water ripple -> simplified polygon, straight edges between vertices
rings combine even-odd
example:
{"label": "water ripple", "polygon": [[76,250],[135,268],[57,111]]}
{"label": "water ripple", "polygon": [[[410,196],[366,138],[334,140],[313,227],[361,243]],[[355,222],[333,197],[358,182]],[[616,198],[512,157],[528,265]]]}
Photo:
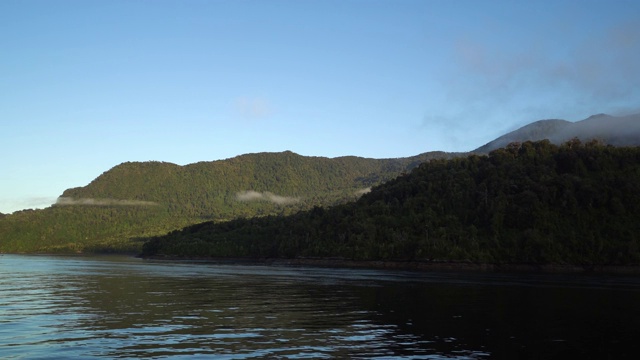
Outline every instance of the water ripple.
{"label": "water ripple", "polygon": [[[14,256],[4,255],[0,259],[0,359],[106,358],[160,358],[278,359],[367,358],[392,359],[487,358],[497,354],[517,355],[524,348],[544,359],[579,344],[586,328],[579,321],[585,309],[597,308],[604,312],[588,322],[608,331],[600,335],[601,343],[617,341],[618,346],[635,335],[628,329],[639,329],[638,284],[630,279],[603,279],[590,289],[586,281],[578,281],[579,286],[562,287],[557,280],[542,279],[551,286],[536,285],[535,279],[507,279],[511,288],[498,284],[499,276],[489,275],[486,282],[475,276],[458,281],[450,274],[420,276],[416,274],[370,271],[146,262],[129,258],[71,258]],[[533,318],[512,305],[513,299],[526,303]],[[588,297],[592,303],[584,306],[579,300]],[[625,309],[625,314],[616,313],[614,309]]]}

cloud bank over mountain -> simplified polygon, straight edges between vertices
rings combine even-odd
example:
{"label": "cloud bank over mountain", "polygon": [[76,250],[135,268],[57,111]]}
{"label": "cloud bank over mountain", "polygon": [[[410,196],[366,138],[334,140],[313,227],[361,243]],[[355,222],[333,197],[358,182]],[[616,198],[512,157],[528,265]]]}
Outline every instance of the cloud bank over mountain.
{"label": "cloud bank over mountain", "polygon": [[268,201],[280,205],[284,205],[296,203],[300,201],[300,198],[294,197],[290,197],[277,195],[270,192],[258,192],[250,190],[248,191],[244,191],[236,193],[236,199],[241,202],[260,201]]}
{"label": "cloud bank over mountain", "polygon": [[505,146],[513,142],[536,141],[547,139],[556,144],[560,144],[576,137],[582,141],[598,140],[610,145],[619,146],[640,146],[640,114],[629,115],[617,117],[604,114],[598,114],[577,122],[554,119],[537,121],[510,132],[473,151],[477,153],[486,153]]}
{"label": "cloud bank over mountain", "polygon": [[133,200],[105,199],[83,198],[78,198],[78,199],[67,197],[59,197],[54,205],[67,206],[75,205],[98,206],[155,206],[159,203],[149,201]]}

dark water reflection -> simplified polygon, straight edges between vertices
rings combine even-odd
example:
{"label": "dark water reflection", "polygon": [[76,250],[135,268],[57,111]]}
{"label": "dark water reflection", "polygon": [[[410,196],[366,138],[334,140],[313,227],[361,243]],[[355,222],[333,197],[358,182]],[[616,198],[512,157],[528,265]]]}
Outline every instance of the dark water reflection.
{"label": "dark water reflection", "polygon": [[156,262],[121,257],[85,258],[0,255],[0,358],[180,358],[380,358],[432,359],[447,358],[524,358],[537,359],[560,358],[636,358],[640,345],[640,279],[632,277],[490,274],[422,273]]}

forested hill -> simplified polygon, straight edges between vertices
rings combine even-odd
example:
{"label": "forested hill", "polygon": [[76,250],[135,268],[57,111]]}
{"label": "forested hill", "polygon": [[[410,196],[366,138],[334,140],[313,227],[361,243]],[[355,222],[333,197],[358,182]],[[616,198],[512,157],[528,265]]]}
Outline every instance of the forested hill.
{"label": "forested hill", "polygon": [[393,178],[427,160],[437,158],[450,158],[458,155],[439,152],[431,152],[408,158],[386,159],[371,159],[356,157],[325,158],[302,156],[288,151],[280,153],[263,153],[243,155],[225,160],[195,163],[183,166],[162,162],[127,162],[108,170],[86,186],[66,190],[55,205],[47,209],[20,211],[0,219],[0,252],[68,252],[140,250],[139,237],[160,234],[205,220],[227,220],[240,217],[262,216],[272,214],[290,214],[316,206],[328,206],[355,199],[374,185]]}
{"label": "forested hill", "polygon": [[423,163],[409,174],[375,187],[355,202],[327,208],[319,207],[289,216],[273,216],[220,223],[206,222],[148,240],[143,246],[145,256],[243,257],[266,258],[331,257],[361,260],[454,260],[490,263],[575,264],[640,264],[640,147],[610,147],[594,141],[585,144],[573,140],[560,146],[554,145],[547,141],[513,144],[484,156],[472,155],[467,157]]}
{"label": "forested hill", "polygon": [[[171,210],[185,215],[221,219],[243,216],[251,216],[277,209],[277,205],[299,203],[293,208],[303,208],[309,204],[316,205],[336,203],[355,198],[356,193],[405,172],[430,159],[451,157],[455,155],[441,152],[427,153],[408,158],[382,159],[361,158],[352,156],[333,158],[303,156],[287,151],[279,153],[262,153],[241,155],[227,160],[194,163],[184,166],[161,162],[130,162],[119,165],[101,175],[85,187],[70,189],[63,193],[62,198],[81,199],[105,199],[154,202],[167,205]],[[250,206],[249,200],[261,200],[274,206]],[[241,206],[242,194],[247,195],[245,206]]]}

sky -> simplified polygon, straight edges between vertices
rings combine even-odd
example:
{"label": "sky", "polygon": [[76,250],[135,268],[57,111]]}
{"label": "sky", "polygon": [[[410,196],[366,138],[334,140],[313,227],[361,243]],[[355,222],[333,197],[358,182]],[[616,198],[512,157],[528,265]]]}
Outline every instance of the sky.
{"label": "sky", "polygon": [[0,11],[0,213],[50,206],[66,188],[85,186],[102,173],[125,161],[164,161],[179,164],[225,159],[246,153],[292,151],[305,156],[391,158],[412,156],[429,151],[468,152],[503,134],[537,120],[555,118],[578,121],[598,113],[625,115],[640,112],[640,1],[545,0],[537,1],[503,0],[139,0],[1,0]]}

